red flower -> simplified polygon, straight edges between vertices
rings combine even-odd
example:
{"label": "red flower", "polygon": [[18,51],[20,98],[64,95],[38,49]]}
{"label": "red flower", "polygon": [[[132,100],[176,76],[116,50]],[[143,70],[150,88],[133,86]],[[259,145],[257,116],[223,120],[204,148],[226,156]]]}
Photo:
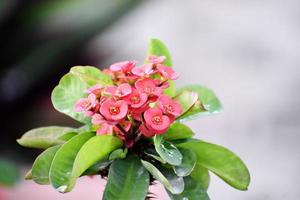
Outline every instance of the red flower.
{"label": "red flower", "polygon": [[148,95],[153,96],[160,96],[162,93],[162,88],[158,87],[156,85],[154,80],[149,78],[145,78],[147,79],[138,80],[135,84],[135,86],[138,92],[141,93],[146,93]]}
{"label": "red flower", "polygon": [[168,128],[170,125],[170,120],[168,116],[162,114],[164,113],[158,108],[150,108],[144,112],[144,118],[146,123],[146,127],[150,130],[157,134],[161,134],[165,132]]}
{"label": "red flower", "polygon": [[117,101],[112,99],[109,99],[104,102],[103,103],[100,108],[100,113],[109,121],[115,122],[120,121],[126,117],[128,109],[128,106],[126,102],[122,100]]}
{"label": "red flower", "polygon": [[147,101],[148,97],[147,94],[143,93],[140,93],[135,89],[133,87],[132,92],[132,93],[122,99],[127,102],[128,106],[129,105],[133,108],[139,108],[144,105]]}
{"label": "red flower", "polygon": [[165,95],[161,95],[158,99],[158,106],[165,114],[169,114],[175,116],[175,117],[179,116],[182,112],[182,108],[180,104],[176,101],[172,100],[169,96]]}

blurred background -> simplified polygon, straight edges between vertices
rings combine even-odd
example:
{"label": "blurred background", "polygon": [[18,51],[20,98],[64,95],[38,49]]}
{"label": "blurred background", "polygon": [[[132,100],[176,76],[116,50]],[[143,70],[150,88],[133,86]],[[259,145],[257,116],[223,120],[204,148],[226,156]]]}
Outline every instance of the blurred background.
{"label": "blurred background", "polygon": [[[25,0],[0,0],[0,91],[1,127],[0,159],[12,162],[21,170],[22,177],[40,151],[19,147],[15,140],[28,130],[35,127],[53,125],[80,126],[75,121],[55,111],[51,104],[50,94],[62,75],[75,65],[91,65],[104,68],[117,61],[132,59],[143,61],[146,54],[148,40],[152,37],[160,38],[167,44],[172,55],[175,69],[181,76],[178,86],[193,83],[203,84],[213,89],[223,103],[224,111],[216,115],[202,118],[188,123],[201,139],[225,146],[238,154],[249,167],[252,177],[252,181],[248,192],[241,192],[231,188],[213,175],[209,192],[211,200],[283,200],[293,200],[300,199],[298,185],[300,162],[300,92],[300,49],[299,0],[263,0],[241,1],[232,0],[166,1],[153,0],[149,1],[129,0]],[[13,188],[0,187],[0,200],[36,199],[57,200],[100,199],[105,182],[95,179],[84,178],[79,180],[73,193],[63,195],[48,186],[41,186],[28,181],[21,181]],[[161,186],[152,189],[160,200],[168,199]]]}

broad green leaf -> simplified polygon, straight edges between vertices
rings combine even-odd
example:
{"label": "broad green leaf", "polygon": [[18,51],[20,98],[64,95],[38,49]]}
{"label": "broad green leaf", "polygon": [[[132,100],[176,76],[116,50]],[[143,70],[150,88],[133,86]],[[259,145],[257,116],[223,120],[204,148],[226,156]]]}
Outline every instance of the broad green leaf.
{"label": "broad green leaf", "polygon": [[190,175],[190,177],[191,177],[199,184],[201,184],[201,187],[206,190],[208,189],[210,181],[210,176],[208,170],[200,165],[201,164],[197,163],[192,172]]}
{"label": "broad green leaf", "polygon": [[167,162],[160,157],[154,149],[147,149],[144,153],[148,156],[162,163],[162,164],[166,164]]}
{"label": "broad green leaf", "polygon": [[173,169],[176,174],[181,177],[184,177],[189,175],[193,170],[196,164],[197,160],[197,158],[194,152],[188,149],[180,149],[180,151],[183,157],[182,162],[179,166],[173,166]]}
{"label": "broad green leaf", "polygon": [[219,100],[216,96],[212,90],[206,87],[198,85],[190,85],[182,88],[178,91],[178,95],[184,91],[190,91],[197,92],[198,96],[198,99],[194,105],[190,109],[177,119],[180,121],[183,121],[195,118],[200,116],[209,114],[218,113],[222,108],[222,106]]}
{"label": "broad green leaf", "polygon": [[81,176],[88,175],[94,175],[99,173],[99,171],[103,170],[109,166],[113,161],[109,160],[107,159],[109,158],[106,158],[102,160],[93,165],[86,170]]}
{"label": "broad green leaf", "polygon": [[31,175],[32,173],[32,178],[36,183],[44,185],[50,183],[49,177],[49,173],[52,162],[55,155],[58,150],[61,146],[62,145],[56,145],[58,146],[54,146],[47,149],[38,156],[34,162],[32,168]]}
{"label": "broad green leaf", "polygon": [[210,199],[208,195],[206,190],[202,187],[202,185],[191,177],[187,176],[189,177],[184,177],[184,191],[180,194],[173,194],[168,191],[167,192],[171,200],[208,200]]}
{"label": "broad green leaf", "polygon": [[159,156],[165,161],[171,165],[175,165],[177,166],[181,164],[182,160],[182,156],[179,150],[174,145],[167,141],[164,141],[163,136],[161,135],[155,135],[154,138],[154,143],[155,149]]}
{"label": "broad green leaf", "polygon": [[0,186],[12,186],[16,184],[19,180],[20,178],[20,174],[19,170],[16,166],[11,163],[7,161],[5,161],[1,159],[0,162]]}
{"label": "broad green leaf", "polygon": [[[148,50],[148,55],[165,56],[166,58],[166,59],[163,64],[170,67],[173,66],[171,56],[166,46],[163,42],[158,39],[154,39],[154,38],[149,41]],[[165,89],[164,88],[164,93],[172,97],[175,95],[175,86],[174,81],[170,81],[172,80],[168,81],[169,85],[169,87]]]}
{"label": "broad green leaf", "polygon": [[122,149],[117,149],[112,152],[111,153],[109,156],[109,160],[122,159],[126,158],[127,152],[128,154],[128,149],[126,148],[124,149],[120,148]]}
{"label": "broad green leaf", "polygon": [[198,100],[198,96],[197,92],[196,92],[189,90],[183,90],[177,95],[176,96],[174,99],[179,102],[182,108],[182,115],[183,115],[192,108],[197,101]]}
{"label": "broad green leaf", "polygon": [[104,73],[99,69],[95,67],[89,66],[75,66],[70,69],[70,73],[74,75],[80,79],[81,81],[85,82],[89,85],[94,85],[98,84],[105,85],[113,85],[113,82],[110,76]]}
{"label": "broad green leaf", "polygon": [[113,162],[109,170],[108,180],[105,189],[103,196],[103,200],[144,200],[147,194],[150,180],[149,174],[143,166],[140,161],[138,157],[132,155],[124,159],[120,159],[113,161]]}
{"label": "broad green leaf", "polygon": [[76,135],[76,129],[67,127],[53,126],[49,126],[47,127],[42,127],[33,129],[27,132],[19,139],[17,141],[19,144],[25,147],[38,148],[46,149],[47,148],[55,145],[64,143],[65,142],[75,135]]}
{"label": "broad green leaf", "polygon": [[169,164],[177,166],[181,164],[182,160],[182,155],[178,149],[174,145],[167,141],[164,141],[162,135],[155,135],[154,140],[154,145],[157,152],[161,158]]}
{"label": "broad green leaf", "polygon": [[250,182],[250,176],[249,172],[247,168],[240,158],[232,152],[224,147],[194,139],[191,139],[186,142],[177,144],[178,147],[186,148],[192,150],[197,156],[198,161],[197,162],[198,164],[211,171],[217,175],[230,185],[235,188],[241,190],[246,190]]}
{"label": "broad green leaf", "polygon": [[121,147],[123,144],[122,140],[117,137],[110,135],[96,135],[87,141],[81,148],[78,153],[74,162],[72,171],[67,190],[68,191],[72,190],[75,184],[77,178],[81,176],[87,169],[95,164],[100,161],[103,160],[108,157],[110,153],[116,149]]}
{"label": "broad green leaf", "polygon": [[176,122],[174,122],[174,123],[170,125],[169,129],[163,134],[163,138],[166,140],[173,140],[184,139],[191,138],[194,134],[192,130],[187,126],[183,124]]}
{"label": "broad green leaf", "polygon": [[167,169],[161,170],[163,169],[160,170],[152,164],[149,162],[142,160],[141,161],[144,166],[154,178],[160,182],[164,187],[172,193],[175,194],[180,194],[184,189],[184,182],[182,177],[178,177],[172,170],[165,170]]}
{"label": "broad green leaf", "polygon": [[68,189],[68,185],[69,186],[72,173],[74,162],[78,153],[83,145],[92,137],[96,134],[88,132],[87,133],[83,133],[76,136],[69,140],[68,142],[64,143],[56,153],[52,162],[50,169],[49,175],[50,181],[54,188],[56,188],[56,190],[62,193],[70,191]]}
{"label": "broad green leaf", "polygon": [[74,107],[75,103],[81,98],[86,97],[84,90],[92,86],[97,84],[106,85],[111,85],[113,84],[108,75],[104,74],[98,69],[93,67],[87,66],[79,66],[71,68],[70,72],[62,77],[59,83],[52,92],[51,98],[53,105],[55,109],[67,115],[80,122],[87,123],[91,120],[87,117],[83,115],[85,114],[79,112],[75,112]]}

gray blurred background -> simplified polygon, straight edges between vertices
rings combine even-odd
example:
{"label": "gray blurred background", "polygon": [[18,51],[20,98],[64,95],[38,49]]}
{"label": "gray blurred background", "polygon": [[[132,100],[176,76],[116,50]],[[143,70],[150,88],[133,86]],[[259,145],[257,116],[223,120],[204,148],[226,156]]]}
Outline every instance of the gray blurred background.
{"label": "gray blurred background", "polygon": [[[53,110],[50,100],[50,93],[60,76],[73,65],[94,65],[103,68],[114,62],[130,59],[144,60],[149,38],[154,37],[159,38],[167,44],[172,55],[175,69],[180,75],[178,86],[193,83],[203,84],[213,89],[223,103],[224,111],[216,115],[202,118],[188,123],[201,139],[228,147],[242,158],[250,169],[252,181],[248,192],[241,192],[231,188],[213,174],[209,192],[211,200],[300,200],[300,193],[298,184],[300,163],[300,115],[300,92],[300,49],[299,0],[260,0],[244,1],[230,0],[226,1],[216,0],[182,1],[160,0],[138,1],[95,1],[89,0],[84,3],[79,1],[51,6],[43,11],[38,6],[42,4],[32,0],[31,10],[12,16],[9,15],[18,3],[5,8],[6,12],[0,12],[1,19],[15,18],[15,35],[21,30],[24,39],[14,43],[15,39],[5,49],[1,48],[5,56],[1,58],[2,75],[1,84],[2,112],[11,116],[2,127],[2,134],[6,139],[1,148],[1,155],[17,163],[21,160],[25,169],[37,153],[15,146],[14,139],[32,127],[55,124],[76,126],[73,121]],[[99,199],[100,195],[88,196],[103,190],[103,183],[83,189],[76,189],[74,194],[58,195],[54,190],[23,181],[17,188],[3,190],[7,200],[14,200],[20,198],[39,199],[38,192],[43,193],[43,198],[56,199]],[[89,183],[100,182],[97,180],[81,179],[77,187],[85,187]],[[0,34],[8,37],[10,28],[4,22]],[[168,199],[161,188],[155,188],[159,199]],[[37,194],[32,194],[28,190],[35,190]],[[25,153],[28,158],[21,158]],[[25,51],[17,51],[19,47]],[[11,128],[14,123],[19,125]],[[21,5],[22,9],[28,5]]]}

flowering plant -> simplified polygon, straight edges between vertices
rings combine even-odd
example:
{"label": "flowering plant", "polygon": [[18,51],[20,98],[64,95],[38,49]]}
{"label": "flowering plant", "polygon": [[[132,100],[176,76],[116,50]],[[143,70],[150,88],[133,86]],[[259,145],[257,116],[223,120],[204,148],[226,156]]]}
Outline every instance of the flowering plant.
{"label": "flowering plant", "polygon": [[246,190],[250,182],[250,178],[248,170],[242,161],[235,154],[223,147],[192,138],[194,134],[192,130],[181,122],[200,116],[220,112],[221,104],[213,92],[208,88],[197,85],[190,85],[177,90],[173,81],[179,77],[171,67],[172,63],[168,50],[160,40],[152,39],[149,45],[148,55],[145,63],[137,67],[137,61],[129,61],[119,62],[102,71],[94,67],[86,66],[78,66],[71,68],[70,72],[63,77],[52,93],[52,101],[55,108],[59,111],[66,114],[85,125],[79,128],[61,127],[55,126],[33,129],[24,134],[17,142],[26,147],[47,149],[38,156],[26,178],[32,179],[39,184],[50,184],[58,191],[63,193],[71,191],[78,177],[88,175],[100,175],[108,180],[103,196],[104,200],[143,200],[147,197],[149,185],[155,181],[160,182],[165,188],[170,198],[175,200],[184,199],[209,199],[207,192],[209,184],[209,171],[214,173],[234,188],[241,190]]}

